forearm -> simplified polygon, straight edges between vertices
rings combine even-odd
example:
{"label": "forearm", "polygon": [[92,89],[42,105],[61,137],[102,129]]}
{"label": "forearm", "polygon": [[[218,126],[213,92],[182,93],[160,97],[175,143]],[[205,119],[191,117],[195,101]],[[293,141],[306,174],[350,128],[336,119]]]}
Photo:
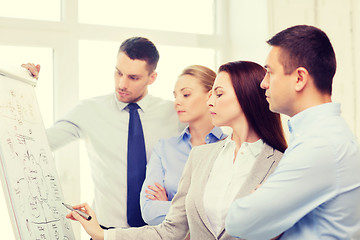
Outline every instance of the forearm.
{"label": "forearm", "polygon": [[152,200],[148,199],[144,205],[142,209],[142,214],[144,221],[150,225],[157,225],[163,222],[168,212],[171,205],[171,201],[166,201]]}
{"label": "forearm", "polygon": [[[292,226],[312,210],[335,195],[335,190],[332,183],[336,177],[334,167],[329,162],[319,162],[320,156],[314,156],[314,152],[310,155],[300,149],[298,151],[294,151],[288,159],[284,158],[272,176],[257,190],[248,196],[235,200],[228,212],[226,219],[226,231],[233,236],[248,239],[269,239],[277,236],[288,229]],[[317,161],[316,165],[312,164]]]}

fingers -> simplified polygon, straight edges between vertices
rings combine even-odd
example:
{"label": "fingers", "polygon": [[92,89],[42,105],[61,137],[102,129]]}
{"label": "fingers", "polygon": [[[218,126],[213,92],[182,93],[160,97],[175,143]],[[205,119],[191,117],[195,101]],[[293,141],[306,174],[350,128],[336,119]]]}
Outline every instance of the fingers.
{"label": "fingers", "polygon": [[71,212],[67,214],[66,217],[66,218],[76,221],[76,220],[74,217],[73,219],[72,212]]}
{"label": "fingers", "polygon": [[84,221],[89,221],[87,220],[86,220],[75,211],[73,211],[70,213],[72,218],[79,222],[83,225],[84,223]]}
{"label": "fingers", "polygon": [[67,218],[73,220],[78,221],[82,226],[87,233],[94,239],[104,239],[104,232],[101,228],[97,220],[94,212],[87,203],[83,203],[72,207],[75,209],[80,210],[85,209],[84,212],[93,214],[91,220],[88,220],[84,218],[78,213],[75,211],[73,211],[66,215]]}
{"label": "fingers", "polygon": [[147,194],[156,195],[157,192],[146,190],[145,191]]}
{"label": "fingers", "polygon": [[21,66],[26,69],[30,71],[30,72],[34,78],[38,79],[40,70],[40,65],[38,65],[40,64],[36,65],[32,63],[28,63],[26,64],[22,64]]}
{"label": "fingers", "polygon": [[[162,189],[160,189],[156,186],[148,185],[148,188],[154,191],[155,192],[160,192],[158,191]],[[156,184],[156,183],[155,182],[155,184]]]}
{"label": "fingers", "polygon": [[159,183],[155,182],[155,184],[159,190],[160,189],[161,191],[165,191],[165,188],[161,185]]}
{"label": "fingers", "polygon": [[148,194],[150,194],[146,197],[152,200],[157,200],[166,201],[168,200],[167,196],[166,189],[158,183],[156,181],[155,185],[157,186],[148,185],[148,188],[152,190],[153,191],[146,190],[144,191]]}
{"label": "fingers", "polygon": [[159,200],[157,198],[152,195],[146,195],[145,197],[151,200]]}
{"label": "fingers", "polygon": [[78,205],[72,206],[73,208],[81,211],[84,212],[89,215],[93,217],[95,214],[95,213],[89,205],[88,203],[83,203]]}

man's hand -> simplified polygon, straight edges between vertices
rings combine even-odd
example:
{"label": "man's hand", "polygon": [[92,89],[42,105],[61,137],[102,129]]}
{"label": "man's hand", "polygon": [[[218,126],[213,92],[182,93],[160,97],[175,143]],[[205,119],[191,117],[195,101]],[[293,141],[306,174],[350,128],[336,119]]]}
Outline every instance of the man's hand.
{"label": "man's hand", "polygon": [[38,79],[40,70],[40,65],[38,64],[36,65],[32,63],[28,63],[26,64],[22,64],[21,66],[30,71],[30,72],[34,78]]}

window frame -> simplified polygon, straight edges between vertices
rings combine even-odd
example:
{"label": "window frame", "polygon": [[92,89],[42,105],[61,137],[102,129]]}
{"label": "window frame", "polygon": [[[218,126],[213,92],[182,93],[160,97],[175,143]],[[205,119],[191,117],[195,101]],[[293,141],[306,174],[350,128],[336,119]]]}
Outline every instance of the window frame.
{"label": "window frame", "polygon": [[[39,47],[53,48],[53,92],[54,114],[53,119],[55,120],[63,116],[74,106],[79,102],[79,40],[85,40],[108,41],[116,41],[134,36],[144,36],[150,39],[158,45],[177,46],[183,47],[208,48],[216,50],[215,63],[216,67],[227,58],[225,48],[227,45],[228,40],[226,28],[224,27],[227,22],[225,19],[226,15],[222,12],[226,7],[226,1],[214,0],[214,22],[214,33],[210,35],[190,33],[184,33],[165,31],[118,27],[78,23],[78,0],[62,0],[61,5],[61,14],[62,18],[60,22],[0,17],[0,34],[2,37],[0,40],[0,45]],[[64,196],[66,202],[75,203],[80,202],[80,156],[79,143],[77,142],[68,145],[56,151],[54,154]],[[80,226],[75,224],[73,226],[75,237],[80,240]],[[47,80],[40,77],[38,84]],[[221,33],[218,29],[222,29]],[[31,59],[26,60],[31,62]]]}

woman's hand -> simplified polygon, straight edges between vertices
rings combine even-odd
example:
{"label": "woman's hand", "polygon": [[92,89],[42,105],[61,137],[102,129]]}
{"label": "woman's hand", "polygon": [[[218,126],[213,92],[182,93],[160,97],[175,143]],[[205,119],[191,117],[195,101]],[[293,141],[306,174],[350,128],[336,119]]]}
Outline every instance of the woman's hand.
{"label": "woman's hand", "polygon": [[28,63],[26,64],[22,64],[21,66],[30,71],[30,72],[34,78],[38,79],[40,70],[40,65],[38,65],[40,64],[36,65],[32,63]]}
{"label": "woman's hand", "polygon": [[145,192],[149,195],[146,195],[146,197],[152,200],[168,201],[167,192],[166,194],[166,189],[159,184],[156,181],[155,186],[150,185],[147,187],[151,190],[145,190]]}
{"label": "woman's hand", "polygon": [[97,220],[95,213],[90,207],[87,203],[84,203],[79,205],[73,206],[74,209],[77,209],[84,212],[90,216],[91,216],[91,220],[87,220],[81,216],[75,211],[73,211],[66,215],[67,218],[80,222],[86,232],[90,235],[93,240],[104,240],[104,231],[100,226]]}

